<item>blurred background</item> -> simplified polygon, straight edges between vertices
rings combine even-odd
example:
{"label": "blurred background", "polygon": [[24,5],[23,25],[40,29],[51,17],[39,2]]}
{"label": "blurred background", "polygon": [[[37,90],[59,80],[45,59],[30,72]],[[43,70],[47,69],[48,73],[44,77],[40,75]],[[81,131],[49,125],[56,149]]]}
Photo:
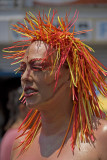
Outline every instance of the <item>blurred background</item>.
{"label": "blurred background", "polygon": [[[40,10],[42,14],[43,9],[45,13],[48,13],[49,9],[57,9],[59,15],[63,17],[64,16],[65,16],[66,11],[69,12],[71,8],[71,10],[69,18],[71,19],[72,18],[74,14],[76,9],[79,11],[79,15],[78,20],[75,24],[75,30],[84,30],[93,29],[93,31],[86,33],[80,35],[79,37],[83,40],[85,40],[85,43],[91,46],[95,51],[94,56],[104,64],[107,68],[107,0],[0,0],[0,139],[1,139],[5,132],[5,126],[9,120],[9,109],[7,108],[8,96],[9,92],[14,89],[18,88],[20,85],[20,74],[15,74],[13,69],[17,68],[17,64],[12,66],[9,64],[13,61],[3,59],[3,54],[2,50],[6,47],[11,46],[13,42],[22,39],[19,35],[11,30],[10,31],[11,25],[12,24],[14,24],[18,22],[18,21],[23,22],[23,18],[25,17],[26,12],[30,11],[35,14]],[[56,25],[58,25],[56,19],[55,24]],[[72,27],[71,30],[69,31],[72,31]]]}

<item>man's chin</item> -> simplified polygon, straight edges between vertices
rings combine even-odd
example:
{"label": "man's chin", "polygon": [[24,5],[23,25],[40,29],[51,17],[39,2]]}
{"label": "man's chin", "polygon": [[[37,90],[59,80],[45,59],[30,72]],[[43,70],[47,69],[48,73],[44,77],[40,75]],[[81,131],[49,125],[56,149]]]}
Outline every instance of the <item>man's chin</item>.
{"label": "man's chin", "polygon": [[40,105],[40,102],[34,102],[36,103],[28,102],[26,100],[26,107],[30,109],[38,109],[38,105]]}
{"label": "man's chin", "polygon": [[31,103],[27,103],[26,101],[26,107],[30,109],[35,108],[36,108],[36,104]]}

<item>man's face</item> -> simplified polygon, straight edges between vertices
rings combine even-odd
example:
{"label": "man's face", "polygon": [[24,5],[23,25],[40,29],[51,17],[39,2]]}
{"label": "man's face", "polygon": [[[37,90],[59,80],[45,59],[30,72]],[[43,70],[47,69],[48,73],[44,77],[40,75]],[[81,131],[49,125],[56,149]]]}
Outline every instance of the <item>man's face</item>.
{"label": "man's face", "polygon": [[43,60],[49,53],[50,52],[54,52],[54,56],[55,54],[55,51],[51,49],[52,50],[50,50],[48,45],[47,45],[42,42],[36,41],[31,44],[26,51],[25,55],[22,62],[21,63],[20,67],[23,73],[21,79],[21,83],[24,90],[24,92],[26,99],[26,105],[29,107],[34,107],[43,104],[51,99],[58,91],[65,82],[66,84],[67,79],[66,75],[67,69],[63,68],[62,70],[61,68],[61,74],[60,72],[58,83],[54,93],[55,81],[56,83],[55,76],[55,72],[57,68],[56,66],[52,75],[50,75],[52,68],[52,61],[54,61],[54,58],[52,58],[53,56],[49,56],[49,58],[45,60]]}

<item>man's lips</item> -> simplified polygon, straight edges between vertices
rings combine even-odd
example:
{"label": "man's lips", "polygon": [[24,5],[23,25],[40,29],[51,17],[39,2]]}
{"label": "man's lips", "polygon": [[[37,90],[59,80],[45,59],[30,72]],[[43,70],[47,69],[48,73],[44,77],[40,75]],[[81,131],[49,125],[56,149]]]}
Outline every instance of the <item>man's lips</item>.
{"label": "man's lips", "polygon": [[38,90],[31,87],[25,87],[24,91],[24,95],[27,99],[27,97],[32,97],[30,96],[34,95],[38,93]]}

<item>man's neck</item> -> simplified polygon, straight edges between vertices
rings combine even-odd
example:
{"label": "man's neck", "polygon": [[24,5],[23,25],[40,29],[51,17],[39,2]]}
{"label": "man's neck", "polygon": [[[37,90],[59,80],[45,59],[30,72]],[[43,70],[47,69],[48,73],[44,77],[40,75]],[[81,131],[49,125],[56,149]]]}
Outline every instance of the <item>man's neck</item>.
{"label": "man's neck", "polygon": [[[69,95],[69,90],[66,90],[66,92],[61,92],[60,90],[59,92],[56,96],[51,102],[47,103],[46,108],[44,107],[45,108],[41,111],[42,127],[42,133],[48,136],[49,135],[54,135],[58,133],[58,134],[66,130],[67,130],[71,114],[72,108],[72,101],[70,96]],[[66,95],[64,94],[61,93],[66,93]]]}

